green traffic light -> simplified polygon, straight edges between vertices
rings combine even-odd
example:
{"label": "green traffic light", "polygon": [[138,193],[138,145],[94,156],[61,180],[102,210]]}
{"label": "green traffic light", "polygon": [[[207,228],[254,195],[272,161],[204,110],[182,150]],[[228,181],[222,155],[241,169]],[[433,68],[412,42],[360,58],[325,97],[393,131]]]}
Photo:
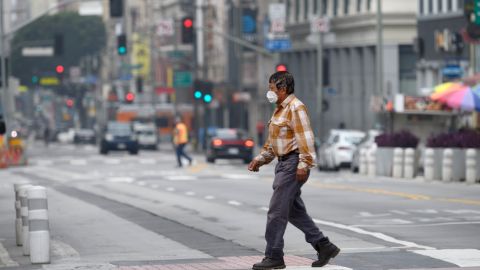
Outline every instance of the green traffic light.
{"label": "green traffic light", "polygon": [[207,103],[210,103],[212,100],[212,96],[210,94],[206,94],[204,97],[204,101]]}
{"label": "green traffic light", "polygon": [[196,90],[194,93],[194,95],[195,99],[199,99],[202,98],[202,92],[200,90]]}
{"label": "green traffic light", "polygon": [[123,55],[126,54],[126,47],[122,47],[124,46],[118,48],[118,50],[119,54]]}

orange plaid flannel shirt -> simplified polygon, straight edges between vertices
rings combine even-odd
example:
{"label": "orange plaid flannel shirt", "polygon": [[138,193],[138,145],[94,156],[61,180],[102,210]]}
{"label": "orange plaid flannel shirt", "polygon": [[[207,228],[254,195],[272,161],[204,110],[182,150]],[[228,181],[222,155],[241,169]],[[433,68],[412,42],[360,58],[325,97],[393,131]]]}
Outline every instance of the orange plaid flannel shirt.
{"label": "orange plaid flannel shirt", "polygon": [[299,153],[299,160],[298,169],[311,168],[315,166],[316,154],[314,148],[314,134],[311,128],[306,106],[297,98],[291,93],[275,110],[269,124],[269,136],[260,154],[254,158],[262,164],[268,164],[277,156],[282,156],[298,149]]}

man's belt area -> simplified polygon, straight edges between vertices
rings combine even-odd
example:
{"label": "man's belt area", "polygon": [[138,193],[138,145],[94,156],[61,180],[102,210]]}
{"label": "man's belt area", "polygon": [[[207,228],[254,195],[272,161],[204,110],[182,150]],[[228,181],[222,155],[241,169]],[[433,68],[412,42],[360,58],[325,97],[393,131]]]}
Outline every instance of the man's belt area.
{"label": "man's belt area", "polygon": [[287,160],[290,156],[294,155],[298,155],[299,154],[299,150],[297,149],[295,150],[294,150],[284,155],[280,156],[278,156],[278,161],[283,161]]}

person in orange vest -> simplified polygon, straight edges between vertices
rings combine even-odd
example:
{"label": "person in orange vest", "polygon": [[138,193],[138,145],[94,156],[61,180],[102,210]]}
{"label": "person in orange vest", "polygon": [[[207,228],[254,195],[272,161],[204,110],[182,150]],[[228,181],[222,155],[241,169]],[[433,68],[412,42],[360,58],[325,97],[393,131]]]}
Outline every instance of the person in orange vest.
{"label": "person in orange vest", "polygon": [[192,165],[193,159],[185,153],[185,147],[188,142],[188,131],[187,127],[182,121],[180,117],[176,117],[175,120],[175,125],[173,133],[173,142],[175,146],[178,165],[178,167],[182,167],[181,157],[183,156],[189,160],[189,165]]}

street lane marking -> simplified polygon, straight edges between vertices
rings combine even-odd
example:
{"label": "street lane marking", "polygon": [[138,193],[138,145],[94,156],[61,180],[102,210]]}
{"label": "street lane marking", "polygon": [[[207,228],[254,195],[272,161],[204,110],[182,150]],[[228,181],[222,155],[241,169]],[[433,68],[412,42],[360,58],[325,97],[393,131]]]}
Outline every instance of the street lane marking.
{"label": "street lane marking", "polygon": [[263,211],[268,212],[269,210],[269,208],[267,207],[260,207],[259,209]]}
{"label": "street lane marking", "polygon": [[174,192],[176,189],[173,187],[167,187],[166,190],[170,192]]}
{"label": "street lane marking", "polygon": [[140,159],[138,160],[140,164],[147,165],[151,165],[156,164],[156,160],[154,159]]}
{"label": "street lane marking", "polygon": [[196,176],[186,175],[171,175],[169,176],[164,176],[164,178],[170,181],[190,181],[197,180],[197,178]]}
{"label": "street lane marking", "polygon": [[228,204],[236,206],[241,206],[242,204],[242,203],[237,201],[231,200],[227,202],[229,203]]}
{"label": "street lane marking", "polygon": [[369,228],[373,228],[378,227],[376,228],[396,227],[408,228],[411,227],[432,227],[439,226],[460,225],[467,225],[480,224],[480,221],[467,221],[463,222],[448,222],[440,223],[420,224],[389,224],[391,225],[385,224],[375,224],[369,225],[371,224],[361,225],[351,225],[354,227]]}
{"label": "street lane marking", "polygon": [[187,191],[189,192],[185,192],[185,195],[190,196],[195,196],[196,194],[196,193],[192,191]]}
{"label": "street lane marking", "polygon": [[391,191],[382,189],[366,188],[361,188],[353,186],[333,184],[320,183],[312,182],[308,182],[309,185],[321,188],[340,190],[345,190],[357,192],[367,193],[397,197],[413,200],[433,200],[447,202],[458,203],[470,205],[480,205],[480,200],[467,199],[449,198],[436,198],[426,195],[401,192]]}
{"label": "street lane marking", "polygon": [[87,165],[87,161],[82,159],[78,159],[80,160],[71,160],[70,163],[71,165],[82,166]]}
{"label": "street lane marking", "polygon": [[421,255],[426,256],[444,261],[449,262],[458,266],[463,267],[473,267],[480,266],[480,250],[474,249],[442,249],[438,250],[419,250],[411,251]]}
{"label": "street lane marking", "polygon": [[8,252],[4,247],[0,241],[0,264],[2,264],[8,267],[20,266],[19,265],[19,264],[11,259],[11,258]]}
{"label": "street lane marking", "polygon": [[223,174],[219,177],[223,178],[235,180],[243,180],[247,179],[248,180],[253,179],[257,179],[259,178],[255,175],[245,174]]}
{"label": "street lane marking", "polygon": [[38,166],[48,166],[53,165],[54,162],[51,160],[37,160],[36,163]]}
{"label": "street lane marking", "polygon": [[135,179],[131,177],[109,177],[107,180],[107,181],[115,183],[131,183],[135,181]]}
{"label": "street lane marking", "polygon": [[146,182],[144,181],[139,181],[137,184],[140,186],[145,186],[146,184]]}
{"label": "street lane marking", "polygon": [[151,185],[151,189],[152,188],[156,189],[159,188],[159,185],[155,184]]}
{"label": "street lane marking", "polygon": [[208,195],[204,197],[206,198],[204,199],[211,200],[215,199],[215,197],[211,195]]}
{"label": "street lane marking", "polygon": [[435,249],[435,248],[427,246],[417,244],[412,242],[401,240],[395,238],[382,233],[376,232],[372,232],[356,227],[342,224],[333,222],[325,221],[317,219],[313,219],[315,223],[322,225],[333,227],[354,232],[359,234],[368,235],[384,241],[401,245],[407,248],[430,249]]}
{"label": "street lane marking", "polygon": [[204,163],[199,163],[201,164],[194,165],[188,168],[188,171],[192,173],[197,173],[207,168],[208,166],[208,164]]}
{"label": "street lane marking", "polygon": [[121,161],[118,159],[106,159],[103,161],[107,164],[111,165],[115,165],[120,164]]}

